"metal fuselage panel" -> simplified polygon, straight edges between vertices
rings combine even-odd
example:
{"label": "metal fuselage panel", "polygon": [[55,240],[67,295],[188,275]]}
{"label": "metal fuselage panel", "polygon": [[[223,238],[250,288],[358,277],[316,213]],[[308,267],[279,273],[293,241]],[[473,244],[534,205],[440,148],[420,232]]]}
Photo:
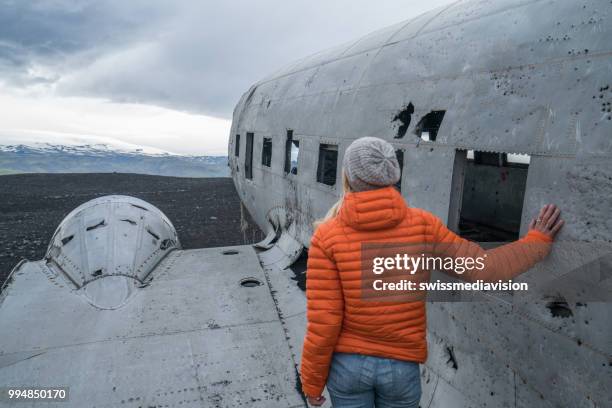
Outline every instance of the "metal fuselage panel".
{"label": "metal fuselage panel", "polygon": [[[314,219],[320,218],[341,195],[341,166],[344,149],[356,138],[369,135],[383,138],[405,153],[401,190],[409,205],[426,209],[455,227],[462,194],[457,187],[457,159],[467,151],[529,154],[530,159],[519,226],[521,235],[543,204],[555,203],[561,207],[566,224],[559,238],[566,241],[611,242],[612,186],[612,3],[602,0],[582,2],[559,0],[555,1],[461,1],[296,62],[256,84],[245,93],[235,108],[228,151],[232,176],[243,203],[265,232],[272,232],[278,212],[289,218],[295,240],[308,247]],[[609,364],[612,359],[612,324],[605,316],[611,311],[608,304],[571,305],[574,316],[568,320],[550,314],[545,301],[510,306],[501,299],[488,304],[428,304],[430,352],[424,386],[432,407],[441,406],[450,398],[460,406],[511,406],[540,407],[552,406],[607,406],[612,398],[603,384],[612,381]],[[337,181],[333,187],[316,181],[320,144],[338,145]],[[285,174],[285,146],[288,129],[300,146],[297,174]],[[427,113],[445,111],[434,141],[416,136]],[[245,179],[246,132],[253,132],[252,179]],[[272,138],[271,167],[262,165],[262,138]],[[563,257],[551,257],[542,271],[553,271]],[[448,349],[453,349],[459,368],[448,367]],[[540,270],[535,268],[524,277],[527,281]],[[236,156],[236,134],[241,138]],[[472,387],[474,381],[486,387]]]}
{"label": "metal fuselage panel", "polygon": [[[179,406],[184,407],[243,406],[267,408],[303,407],[305,403],[296,386],[295,367],[282,320],[255,251],[249,246],[172,251],[153,271],[154,278],[149,285],[139,288],[119,310],[100,309],[83,300],[61,273],[57,274],[42,261],[25,263],[16,272],[0,298],[0,387],[69,387],[69,401],[32,401],[24,406],[83,407],[121,407]],[[261,283],[254,286],[241,286],[244,278]],[[22,403],[2,402],[0,406],[17,406]]]}
{"label": "metal fuselage panel", "polygon": [[[402,191],[411,205],[424,208],[446,220],[449,212],[453,157],[457,149],[531,154],[531,164],[522,223],[523,228],[541,204],[551,201],[561,204],[569,222],[562,235],[570,239],[608,239],[608,226],[590,225],[587,230],[581,226],[611,208],[593,195],[579,200],[573,198],[590,179],[607,193],[612,192],[609,180],[596,178],[599,173],[610,174],[612,120],[607,103],[612,102],[611,47],[612,41],[611,4],[602,0],[581,4],[571,1],[530,1],[460,2],[305,59],[254,85],[243,96],[235,108],[228,153],[233,177],[241,198],[259,225],[269,229],[266,217],[271,208],[282,207],[299,216],[300,238],[306,247],[312,229],[311,222],[324,214],[341,193],[340,170],[335,187],[316,182],[319,143],[339,144],[338,171],[345,148],[353,139],[363,136],[382,137],[406,152]],[[446,110],[436,141],[427,143],[413,134],[420,119],[432,110]],[[299,172],[295,175],[284,173],[286,133],[289,128],[300,143]],[[244,178],[246,132],[254,132],[252,181]],[[404,137],[396,139],[400,122],[392,119],[411,102],[414,112]],[[271,167],[263,166],[261,146],[263,137],[273,139]],[[239,157],[235,156],[234,144],[237,133],[242,137]]]}

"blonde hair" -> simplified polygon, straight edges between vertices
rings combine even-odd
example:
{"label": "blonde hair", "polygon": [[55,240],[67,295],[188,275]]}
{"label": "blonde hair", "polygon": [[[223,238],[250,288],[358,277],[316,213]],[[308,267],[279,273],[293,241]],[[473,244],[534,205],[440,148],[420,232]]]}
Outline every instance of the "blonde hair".
{"label": "blonde hair", "polygon": [[315,221],[313,224],[315,228],[329,220],[337,216],[340,208],[341,208],[344,198],[346,194],[352,191],[346,173],[342,170],[342,181],[343,193],[340,199],[331,207],[323,218]]}

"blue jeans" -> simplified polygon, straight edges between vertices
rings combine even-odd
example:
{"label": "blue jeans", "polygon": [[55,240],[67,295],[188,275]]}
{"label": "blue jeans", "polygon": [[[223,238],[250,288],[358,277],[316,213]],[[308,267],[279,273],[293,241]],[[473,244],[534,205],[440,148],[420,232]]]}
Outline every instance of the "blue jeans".
{"label": "blue jeans", "polygon": [[418,408],[421,394],[420,372],[418,363],[358,354],[334,353],[327,382],[327,386],[331,399],[334,408]]}

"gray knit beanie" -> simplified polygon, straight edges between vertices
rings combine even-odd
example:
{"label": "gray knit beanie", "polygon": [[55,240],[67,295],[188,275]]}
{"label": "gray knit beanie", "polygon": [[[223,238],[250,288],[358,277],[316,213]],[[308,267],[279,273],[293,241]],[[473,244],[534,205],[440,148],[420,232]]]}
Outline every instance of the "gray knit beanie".
{"label": "gray knit beanie", "polygon": [[401,173],[400,167],[396,157],[394,148],[391,144],[379,138],[373,137],[362,137],[352,142],[346,150],[343,159],[343,167],[351,188],[354,191],[360,191],[371,190],[392,185],[399,181]]}

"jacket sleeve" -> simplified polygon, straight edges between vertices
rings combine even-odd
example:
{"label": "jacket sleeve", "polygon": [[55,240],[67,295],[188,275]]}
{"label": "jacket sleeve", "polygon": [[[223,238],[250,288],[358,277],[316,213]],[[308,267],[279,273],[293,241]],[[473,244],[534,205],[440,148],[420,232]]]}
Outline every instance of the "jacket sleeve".
{"label": "jacket sleeve", "polygon": [[439,256],[457,258],[462,257],[479,258],[483,259],[484,268],[480,270],[474,268],[462,274],[452,274],[460,279],[472,282],[479,280],[487,282],[507,281],[523,273],[547,256],[552,244],[552,239],[542,232],[532,229],[521,239],[492,249],[486,250],[476,243],[463,238],[451,231],[436,217],[432,215],[434,227],[435,252]]}
{"label": "jacket sleeve", "polygon": [[304,341],[301,364],[301,374],[302,388],[305,395],[315,397],[321,395],[326,383],[332,356],[342,325],[344,310],[344,303],[342,289],[338,271],[335,263],[324,249],[317,230],[312,238],[308,256],[306,289],[307,305],[307,329]]}

